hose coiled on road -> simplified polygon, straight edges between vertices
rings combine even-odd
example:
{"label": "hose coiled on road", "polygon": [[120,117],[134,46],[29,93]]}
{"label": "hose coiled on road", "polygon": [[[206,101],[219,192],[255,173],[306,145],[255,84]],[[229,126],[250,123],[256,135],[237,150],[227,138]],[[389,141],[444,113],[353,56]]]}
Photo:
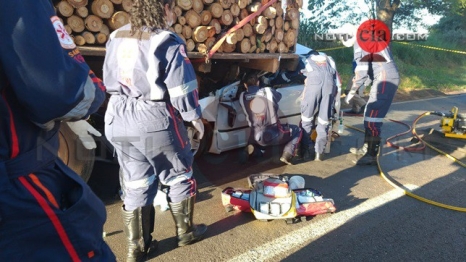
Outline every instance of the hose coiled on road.
{"label": "hose coiled on road", "polygon": [[[466,169],[466,164],[449,154],[437,148],[426,142],[417,134],[416,129],[416,125],[419,120],[424,117],[431,115],[436,115],[438,116],[444,114],[437,112],[425,112],[416,118],[413,122],[412,128],[407,124],[396,120],[388,119],[390,121],[401,124],[409,128],[407,131],[397,134],[386,139],[386,142],[388,146],[407,151],[417,151],[424,150],[426,146],[443,155]],[[449,205],[428,199],[418,195],[414,193],[396,181],[388,177],[383,170],[379,160],[380,156],[380,149],[377,155],[377,164],[380,176],[388,183],[393,187],[402,190],[404,194],[413,198],[431,205],[451,210],[462,212],[466,212],[466,207],[461,207]],[[418,139],[421,144],[421,147],[401,147],[393,144],[389,141],[395,138],[409,133],[410,131]],[[358,128],[352,126],[344,125],[347,127],[358,131],[364,133],[364,131]]]}

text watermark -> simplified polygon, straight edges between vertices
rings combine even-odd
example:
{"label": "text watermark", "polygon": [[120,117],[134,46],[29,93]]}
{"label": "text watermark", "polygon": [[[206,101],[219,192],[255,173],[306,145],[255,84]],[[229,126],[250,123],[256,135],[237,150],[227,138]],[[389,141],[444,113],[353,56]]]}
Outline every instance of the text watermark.
{"label": "text watermark", "polygon": [[[313,35],[313,41],[328,42],[347,41],[352,38],[352,35],[345,33],[321,33]],[[428,33],[394,33],[391,37],[391,41],[407,42],[412,41],[426,41],[428,37]],[[387,39],[386,32],[376,32],[372,34],[361,32],[360,39],[372,39],[378,41],[382,41]]]}

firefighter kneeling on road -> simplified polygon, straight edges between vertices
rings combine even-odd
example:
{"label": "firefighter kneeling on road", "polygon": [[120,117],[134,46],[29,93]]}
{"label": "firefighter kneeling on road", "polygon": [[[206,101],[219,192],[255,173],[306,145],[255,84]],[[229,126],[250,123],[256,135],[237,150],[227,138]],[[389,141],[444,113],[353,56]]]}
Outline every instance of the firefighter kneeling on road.
{"label": "firefighter kneeling on road", "polygon": [[[302,97],[301,108],[301,124],[304,131],[303,139],[301,144],[300,155],[303,158],[315,151],[314,161],[322,161],[324,150],[328,142],[328,135],[330,124],[334,111],[335,98],[338,91],[337,82],[339,83],[338,75],[334,61],[329,57],[314,50],[307,59],[305,67],[302,71],[306,78]],[[313,129],[316,129],[317,135],[315,145],[310,139],[310,135]]]}
{"label": "firefighter kneeling on road", "polygon": [[286,144],[280,160],[288,165],[292,165],[292,159],[295,155],[301,138],[302,132],[300,128],[295,125],[281,124],[278,117],[278,113],[279,107],[278,103],[282,97],[281,93],[270,87],[259,87],[259,81],[257,73],[253,71],[247,73],[244,77],[242,82],[247,90],[240,94],[240,103],[246,116],[248,123],[251,128],[249,143],[244,152],[247,156],[261,154],[258,149],[269,146]]}

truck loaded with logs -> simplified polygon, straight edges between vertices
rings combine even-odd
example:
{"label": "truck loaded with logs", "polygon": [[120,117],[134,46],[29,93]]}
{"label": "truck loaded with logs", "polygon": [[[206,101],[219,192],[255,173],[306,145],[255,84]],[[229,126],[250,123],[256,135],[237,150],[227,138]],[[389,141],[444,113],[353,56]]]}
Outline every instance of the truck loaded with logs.
{"label": "truck loaded with logs", "polygon": [[[175,0],[176,4],[174,10],[177,20],[170,29],[185,40],[189,58],[197,74],[198,84],[205,134],[202,139],[198,139],[194,128],[186,124],[191,141],[192,151],[197,157],[206,152],[218,154],[222,152],[246,146],[249,129],[237,97],[241,91],[240,78],[247,70],[257,70],[262,76],[272,79],[281,73],[295,71],[302,58],[297,51],[297,37],[299,25],[299,10],[302,6],[303,0]],[[129,22],[129,13],[132,4],[132,0],[52,0],[58,15],[89,65],[98,77],[102,77],[102,70],[105,53],[105,44],[110,33]],[[114,161],[113,150],[105,137],[96,137],[97,149],[88,151],[81,143],[76,134],[66,125],[62,125],[59,156],[85,180],[89,180],[95,160]],[[303,89],[303,81],[291,81],[287,78],[286,84],[277,89],[284,96],[280,102],[281,122],[297,124],[300,118],[299,99]],[[97,113],[91,116],[89,123],[103,134],[104,123],[103,118],[106,108],[105,103]]]}

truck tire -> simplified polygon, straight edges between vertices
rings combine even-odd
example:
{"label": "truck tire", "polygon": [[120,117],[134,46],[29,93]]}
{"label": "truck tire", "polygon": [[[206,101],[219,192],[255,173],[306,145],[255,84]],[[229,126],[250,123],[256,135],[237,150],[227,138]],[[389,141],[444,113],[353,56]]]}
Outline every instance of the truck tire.
{"label": "truck tire", "polygon": [[195,158],[197,158],[206,153],[210,146],[212,141],[212,129],[211,125],[207,122],[203,120],[204,126],[204,135],[202,139],[198,139],[197,134],[198,136],[198,134],[197,130],[193,127],[191,123],[185,123],[185,126],[187,130],[189,139],[191,144],[191,150]]}
{"label": "truck tire", "polygon": [[59,146],[58,155],[63,162],[74,171],[86,182],[88,182],[92,172],[95,159],[95,150],[89,150],[84,147],[81,141],[75,133],[65,124],[61,124],[59,132]]}

